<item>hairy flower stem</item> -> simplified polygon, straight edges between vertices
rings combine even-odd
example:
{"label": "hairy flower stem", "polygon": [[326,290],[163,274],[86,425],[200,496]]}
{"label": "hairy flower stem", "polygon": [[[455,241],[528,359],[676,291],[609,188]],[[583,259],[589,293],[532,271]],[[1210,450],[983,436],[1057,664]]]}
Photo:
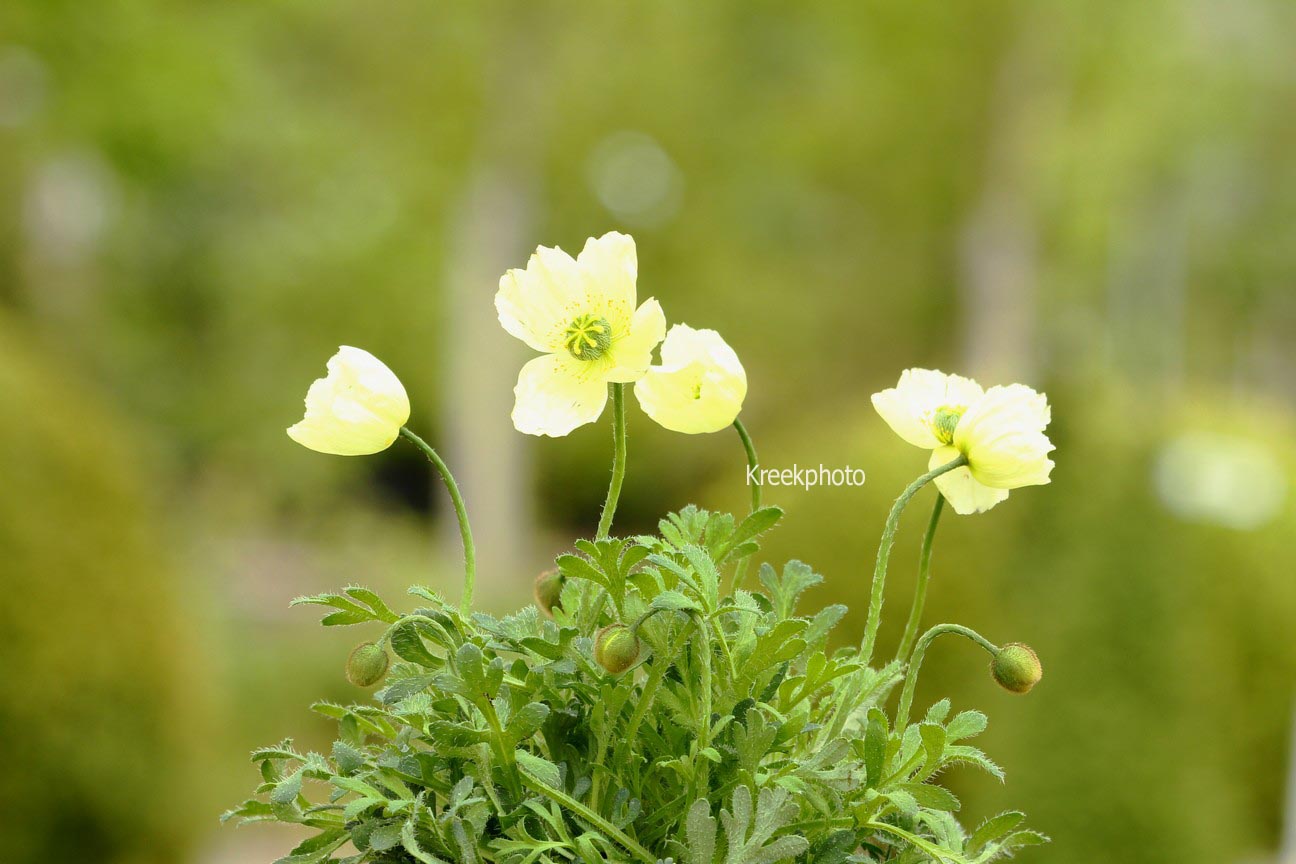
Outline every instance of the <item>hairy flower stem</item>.
{"label": "hairy flower stem", "polygon": [[[743,423],[739,419],[735,419],[733,425],[739,436],[745,451],[749,468],[756,469],[759,465],[758,457],[751,438]],[[759,480],[751,485],[751,513],[761,508],[762,486]]]}
{"label": "hairy flower stem", "polygon": [[902,732],[906,727],[919,673],[927,649],[936,638],[947,633],[963,636],[982,647],[994,658],[1001,649],[972,629],[960,625],[948,624],[941,624],[931,628],[918,640],[906,675],[895,720],[894,728]]}
{"label": "hairy flower stem", "polygon": [[610,385],[613,404],[613,434],[614,444],[612,476],[596,535],[599,540],[608,538],[624,478],[626,466],[626,422],[624,384],[614,383]]}
{"label": "hairy flower stem", "polygon": [[[744,425],[740,419],[735,419],[733,425],[740,439],[745,451],[750,471],[754,471],[759,465],[758,457],[751,438]],[[737,564],[734,577],[733,586],[734,591],[743,585],[745,579],[750,558],[750,554],[742,557]],[[761,508],[762,485],[758,477],[756,482],[750,484],[751,506],[751,513],[755,512]]]}
{"label": "hairy flower stem", "polygon": [[896,656],[896,660],[903,660],[909,656],[917,638],[930,578],[932,551],[934,538],[945,502],[944,496],[938,493],[923,540],[920,553],[918,579],[908,621]]}
{"label": "hairy flower stem", "polygon": [[464,582],[461,603],[461,613],[466,618],[471,610],[475,585],[476,565],[475,546],[465,504],[457,483],[446,464],[431,446],[407,427],[400,428],[400,434],[420,449],[440,474],[450,496],[459,525],[464,553],[465,563]]}
{"label": "hairy flower stem", "polygon": [[702,638],[701,700],[701,713],[697,751],[701,760],[695,761],[696,781],[695,798],[707,798],[709,793],[709,770],[710,760],[705,756],[701,755],[701,751],[710,747],[710,741],[712,706],[712,668],[713,652],[708,624],[701,614],[694,613],[693,617]]}
{"label": "hairy flower stem", "polygon": [[861,643],[859,659],[865,666],[871,660],[880,624],[886,576],[890,553],[894,543],[901,516],[906,505],[918,491],[930,481],[948,472],[967,464],[967,456],[961,455],[955,459],[924,474],[912,482],[895,501],[887,518],[878,550],[872,584],[870,602],[864,636]]}

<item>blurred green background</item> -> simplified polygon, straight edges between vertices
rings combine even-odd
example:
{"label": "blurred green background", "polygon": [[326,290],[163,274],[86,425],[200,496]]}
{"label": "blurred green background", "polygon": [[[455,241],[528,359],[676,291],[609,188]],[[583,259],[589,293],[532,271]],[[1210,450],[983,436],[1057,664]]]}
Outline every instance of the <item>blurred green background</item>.
{"label": "blurred green background", "polygon": [[[356,634],[322,631],[290,598],[359,580],[395,599],[413,581],[457,592],[457,538],[446,499],[415,450],[400,444],[373,459],[326,458],[293,445],[283,434],[337,344],[361,345],[386,360],[411,390],[414,425],[456,466],[480,535],[483,606],[497,611],[527,602],[529,580],[577,536],[591,534],[606,483],[610,437],[603,423],[559,441],[524,438],[509,425],[512,381],[529,352],[496,325],[492,300],[499,275],[540,243],[577,250],[586,236],[623,229],[639,240],[640,297],[657,296],[671,320],[720,329],[743,358],[752,385],[744,415],[767,466],[853,464],[870,472],[864,489],[768,490],[790,513],[764,554],[806,559],[828,577],[813,599],[852,605],[841,640],[858,638],[875,541],[890,500],[926,463],[873,414],[867,398],[914,365],[1045,388],[1054,407],[1055,479],[981,516],[945,519],[927,620],[951,619],[1039,649],[1047,679],[1026,699],[995,690],[979,655],[947,642],[933,652],[918,696],[990,712],[986,749],[1007,769],[1008,784],[951,774],[970,820],[1018,805],[1056,842],[1028,858],[1058,862],[1296,862],[1286,785],[1296,663],[1296,458],[1296,6],[1286,0],[988,0],[941,3],[383,3],[9,0],[0,7],[0,663],[8,684],[0,690],[0,857],[9,862],[268,863],[293,843],[276,830],[218,828],[215,817],[256,782],[244,753],[289,733],[310,747],[332,740],[310,700],[363,698],[339,674]],[[630,471],[617,528],[630,534],[685,503],[744,508],[742,456],[732,433],[684,438],[656,428],[632,406]],[[910,512],[893,565],[884,647],[896,644],[930,492]]]}

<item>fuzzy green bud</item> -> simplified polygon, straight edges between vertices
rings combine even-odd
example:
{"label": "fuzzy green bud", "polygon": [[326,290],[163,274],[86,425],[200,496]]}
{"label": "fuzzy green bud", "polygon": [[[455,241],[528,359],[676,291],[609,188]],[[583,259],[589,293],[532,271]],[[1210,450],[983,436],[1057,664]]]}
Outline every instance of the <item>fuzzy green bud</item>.
{"label": "fuzzy green bud", "polygon": [[547,615],[551,617],[554,609],[561,609],[560,596],[565,581],[557,568],[552,568],[541,573],[534,579],[533,594],[536,605]]}
{"label": "fuzzy green bud", "polygon": [[595,636],[594,656],[597,663],[607,671],[613,674],[623,673],[635,663],[639,656],[641,648],[639,639],[628,626],[620,623],[613,623],[600,629]]}
{"label": "fuzzy green bud", "polygon": [[1023,694],[1028,692],[1041,680],[1043,672],[1039,658],[1030,646],[1020,643],[1009,643],[1002,648],[992,661],[991,670],[995,681],[1006,690],[1015,693]]}
{"label": "fuzzy green bud", "polygon": [[389,665],[389,656],[379,643],[366,642],[356,646],[349,656],[346,665],[346,676],[349,682],[358,687],[370,687],[382,679]]}

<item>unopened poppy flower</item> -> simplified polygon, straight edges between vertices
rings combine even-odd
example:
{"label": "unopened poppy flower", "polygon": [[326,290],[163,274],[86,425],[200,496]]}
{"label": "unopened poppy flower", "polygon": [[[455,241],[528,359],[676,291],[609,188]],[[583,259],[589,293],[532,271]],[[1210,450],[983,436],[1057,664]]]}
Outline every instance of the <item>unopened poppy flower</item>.
{"label": "unopened poppy flower", "polygon": [[401,382],[387,366],[367,351],[343,345],[327,363],[327,377],[314,381],[307,393],[305,417],[286,431],[294,441],[312,450],[333,455],[366,455],[384,450],[394,442],[409,417],[410,406],[407,394]]}
{"label": "unopened poppy flower", "polygon": [[740,412],[747,390],[745,371],[735,352],[715,330],[697,330],[681,324],[672,326],[661,348],[662,364],[650,368],[645,376],[636,383],[634,393],[644,411],[655,421],[667,429],[688,434],[708,433],[718,431],[732,424]]}

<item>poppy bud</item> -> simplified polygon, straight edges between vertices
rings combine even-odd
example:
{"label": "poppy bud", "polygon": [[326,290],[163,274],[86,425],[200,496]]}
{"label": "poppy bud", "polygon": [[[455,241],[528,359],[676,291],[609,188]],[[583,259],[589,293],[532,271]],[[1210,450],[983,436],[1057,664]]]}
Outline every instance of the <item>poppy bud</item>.
{"label": "poppy bud", "polygon": [[545,614],[551,617],[554,609],[561,609],[560,596],[565,581],[557,568],[553,568],[540,573],[534,580],[533,593],[536,604]]}
{"label": "poppy bud", "polygon": [[1042,678],[1042,666],[1035,652],[1027,645],[1020,643],[1009,643],[1003,647],[993,659],[991,669],[994,678],[999,685],[1010,692],[1022,694],[1029,692]]}
{"label": "poppy bud", "polygon": [[346,665],[346,678],[354,685],[360,687],[369,687],[381,680],[387,670],[389,663],[388,655],[381,645],[373,642],[365,642],[357,646],[349,655]]}
{"label": "poppy bud", "polygon": [[597,633],[595,639],[594,656],[597,663],[609,673],[619,674],[625,671],[636,662],[640,653],[640,643],[638,638],[625,624],[614,623],[601,628]]}

